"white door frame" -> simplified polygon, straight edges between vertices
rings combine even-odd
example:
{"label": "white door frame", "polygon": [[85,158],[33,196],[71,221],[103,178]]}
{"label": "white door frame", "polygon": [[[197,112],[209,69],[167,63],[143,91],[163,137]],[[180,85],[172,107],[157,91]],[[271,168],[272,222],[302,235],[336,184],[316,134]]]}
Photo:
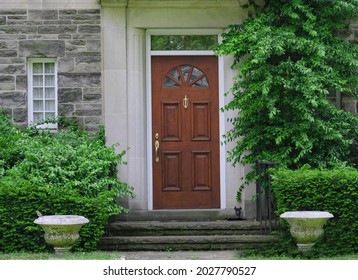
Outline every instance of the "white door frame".
{"label": "white door frame", "polygon": [[[151,87],[152,89],[151,74],[151,56],[155,55],[158,56],[196,56],[215,55],[213,51],[208,50],[192,51],[151,51],[151,35],[218,35],[219,43],[221,40],[221,35],[224,31],[221,29],[148,29],[146,32],[146,93],[147,115],[147,158],[148,192],[148,210],[153,210],[153,174],[152,161],[153,157],[152,152],[152,94]],[[225,145],[220,145],[220,209],[226,209],[226,164]],[[218,75],[219,95],[219,108],[224,107],[224,67],[223,58],[221,55],[218,59],[218,69],[219,77]],[[219,126],[220,142],[223,142],[223,136],[225,132],[225,122],[224,113],[220,112],[219,115]]]}

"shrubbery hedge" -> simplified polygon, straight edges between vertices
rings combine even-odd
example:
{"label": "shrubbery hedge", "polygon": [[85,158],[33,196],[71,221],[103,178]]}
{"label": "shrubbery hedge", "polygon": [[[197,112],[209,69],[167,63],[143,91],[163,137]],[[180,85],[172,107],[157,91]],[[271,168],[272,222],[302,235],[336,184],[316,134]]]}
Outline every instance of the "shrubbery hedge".
{"label": "shrubbery hedge", "polygon": [[273,179],[272,184],[273,192],[277,202],[277,214],[279,215],[286,211],[327,211],[333,214],[334,218],[329,220],[324,227],[325,231],[325,235],[323,239],[315,245],[316,250],[326,255],[349,254],[358,252],[358,170],[351,168],[341,168],[329,170],[324,170],[310,169],[305,167],[298,170],[278,170],[273,172]]}
{"label": "shrubbery hedge", "polygon": [[104,232],[104,226],[110,216],[126,210],[118,204],[118,199],[132,195],[131,187],[119,180],[117,176],[117,164],[123,164],[122,158],[126,151],[117,154],[114,147],[105,147],[103,139],[98,137],[90,138],[82,131],[74,126],[67,130],[51,133],[47,131],[28,130],[24,132],[12,126],[11,121],[4,113],[0,111],[0,251],[4,252],[25,251],[36,252],[47,251],[51,249],[45,242],[43,230],[32,222],[37,218],[36,209],[44,215],[64,214],[85,216],[91,222],[82,228],[80,234],[81,238],[73,248],[78,251],[84,250],[88,251],[96,249],[97,243]]}

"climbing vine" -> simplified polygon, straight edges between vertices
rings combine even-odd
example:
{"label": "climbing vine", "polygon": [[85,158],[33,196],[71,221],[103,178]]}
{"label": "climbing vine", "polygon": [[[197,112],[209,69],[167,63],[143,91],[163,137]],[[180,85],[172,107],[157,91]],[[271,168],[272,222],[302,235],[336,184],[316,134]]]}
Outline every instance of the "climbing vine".
{"label": "climbing vine", "polygon": [[[354,164],[349,160],[354,148],[353,142],[358,139],[358,118],[350,113],[338,109],[327,100],[327,95],[331,92],[339,92],[357,97],[358,49],[356,45],[342,38],[339,31],[346,30],[349,20],[358,16],[358,0],[281,0],[267,1],[260,8],[255,1],[249,0],[247,7],[253,12],[241,25],[231,25],[228,32],[223,34],[223,39],[217,50],[217,55],[231,55],[235,58],[232,67],[238,70],[232,89],[226,94],[232,98],[223,109],[227,111],[234,110],[239,113],[228,121],[232,124],[232,129],[225,134],[225,142],[235,142],[234,148],[228,153],[228,159],[235,164],[250,164],[259,160],[276,161],[290,168],[297,168],[307,163],[314,167],[330,167],[344,163]],[[251,173],[245,180],[251,180],[255,174]]]}

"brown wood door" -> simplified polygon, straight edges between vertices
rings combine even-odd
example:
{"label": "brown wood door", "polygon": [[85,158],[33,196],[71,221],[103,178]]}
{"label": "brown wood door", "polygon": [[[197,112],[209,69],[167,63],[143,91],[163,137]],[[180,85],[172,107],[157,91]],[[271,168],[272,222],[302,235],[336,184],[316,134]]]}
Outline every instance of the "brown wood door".
{"label": "brown wood door", "polygon": [[153,209],[201,209],[220,208],[219,118],[218,85],[218,65],[217,58],[213,56],[202,56],[198,57],[188,56],[172,57],[152,56],[152,112],[153,170]]}

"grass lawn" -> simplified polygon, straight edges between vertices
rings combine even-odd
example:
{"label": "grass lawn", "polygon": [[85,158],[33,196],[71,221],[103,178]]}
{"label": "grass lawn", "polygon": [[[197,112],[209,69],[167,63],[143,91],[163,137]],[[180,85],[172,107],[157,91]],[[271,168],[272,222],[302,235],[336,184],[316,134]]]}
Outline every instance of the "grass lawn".
{"label": "grass lawn", "polygon": [[118,252],[95,251],[95,252],[72,253],[68,253],[58,257],[53,254],[49,253],[16,253],[0,254],[0,260],[46,260],[50,259],[71,260],[117,260],[121,258],[122,253]]}
{"label": "grass lawn", "polygon": [[[51,259],[58,260],[120,260],[122,256],[127,254],[120,252],[96,251],[95,252],[77,253],[69,253],[65,254],[60,257],[54,255],[50,253],[16,253],[0,254],[0,260],[47,260]],[[257,255],[247,256],[241,256],[239,255],[234,259],[239,260],[296,260],[305,259],[304,257],[300,258],[300,257],[294,259],[287,256],[282,256],[270,257]],[[358,260],[358,254],[353,254],[351,255],[345,255],[333,257],[320,257],[319,260]],[[173,259],[175,259],[175,250],[169,254],[173,254]],[[155,252],[153,252],[153,259],[155,259]],[[188,254],[196,254],[193,252],[188,252]]]}

